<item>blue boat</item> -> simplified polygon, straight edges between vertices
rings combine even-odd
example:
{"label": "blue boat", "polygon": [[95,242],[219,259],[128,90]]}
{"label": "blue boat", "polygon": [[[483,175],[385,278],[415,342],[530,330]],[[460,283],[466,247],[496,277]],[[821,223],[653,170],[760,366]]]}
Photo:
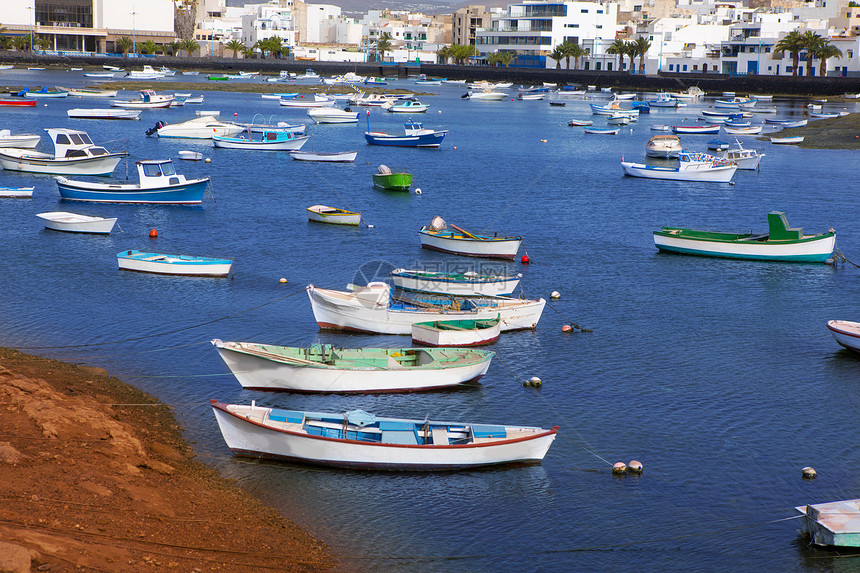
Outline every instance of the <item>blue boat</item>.
{"label": "blue boat", "polygon": [[428,147],[437,148],[441,143],[448,131],[449,130],[439,130],[425,129],[422,123],[410,120],[404,123],[405,135],[398,135],[381,132],[365,132],[365,137],[368,144],[373,145],[411,147]]}
{"label": "blue boat", "polygon": [[650,113],[650,106],[648,102],[637,100],[630,100],[631,109],[638,109],[640,114],[646,113]]}
{"label": "blue boat", "polygon": [[714,139],[707,142],[707,149],[717,151],[723,151],[728,149],[730,145],[729,143],[721,140]]}
{"label": "blue boat", "polygon": [[110,184],[71,180],[61,176],[57,178],[58,189],[62,199],[75,201],[117,203],[186,204],[200,204],[209,184],[210,178],[187,180],[184,175],[177,174],[171,159],[165,160],[149,160],[136,162],[140,184]]}

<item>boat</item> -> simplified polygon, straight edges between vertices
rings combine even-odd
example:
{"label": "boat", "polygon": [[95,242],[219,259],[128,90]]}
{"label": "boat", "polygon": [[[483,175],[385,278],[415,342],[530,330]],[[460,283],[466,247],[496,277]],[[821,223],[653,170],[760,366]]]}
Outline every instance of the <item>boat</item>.
{"label": "boat", "polygon": [[253,134],[248,130],[245,135],[225,136],[215,135],[211,138],[215,148],[240,149],[262,151],[283,151],[298,150],[309,140],[310,136],[296,135],[290,132],[278,131],[267,131],[261,134],[260,139],[255,139]]}
{"label": "boat", "polygon": [[715,134],[719,133],[721,125],[717,124],[711,124],[709,125],[698,126],[690,125],[682,125],[672,126],[673,133],[690,134]]}
{"label": "boat", "polygon": [[456,225],[448,225],[440,216],[434,216],[430,224],[419,229],[419,236],[422,248],[468,256],[510,259],[513,260],[516,256],[523,237],[493,236],[474,234],[464,230]]}
{"label": "boat", "polygon": [[70,96],[81,97],[117,97],[117,90],[105,90],[81,88],[73,88],[68,90]]}
{"label": "boat", "polygon": [[129,154],[125,151],[111,152],[103,147],[94,145],[86,132],[78,130],[58,128],[45,129],[53,143],[54,154],[14,148],[0,148],[0,163],[6,170],[63,175],[109,175],[123,158]]}
{"label": "boat", "polygon": [[545,99],[547,93],[519,93],[516,99],[523,101],[537,101]]}
{"label": "boat", "polygon": [[772,123],[777,125],[784,129],[798,128],[807,126],[808,122],[808,119],[798,120],[790,120],[772,121],[766,119],[766,123]]}
{"label": "boat", "polygon": [[815,103],[811,103],[806,105],[806,108],[812,110],[821,110],[823,105]]}
{"label": "boat", "polygon": [[199,71],[195,71],[183,70],[182,73],[182,75],[189,76],[195,76],[199,75],[200,72]]}
{"label": "boat", "polygon": [[404,123],[404,135],[398,135],[382,132],[365,132],[365,137],[368,144],[373,145],[397,146],[406,147],[423,147],[438,148],[444,138],[447,134],[449,130],[439,130],[425,129],[422,123],[410,120]]}
{"label": "boat", "polygon": [[754,170],[758,169],[761,158],[766,155],[754,149],[748,149],[744,148],[739,140],[736,140],[736,147],[731,147],[727,149],[721,157],[736,164],[740,170]]}
{"label": "boat", "polygon": [[0,130],[0,148],[8,147],[15,148],[23,148],[32,149],[37,146],[41,139],[40,135],[32,134],[22,134],[12,135],[11,131],[7,129]]}
{"label": "boat", "polygon": [[774,114],[778,112],[778,109],[775,107],[756,107],[753,111],[757,114]]}
{"label": "boat", "polygon": [[289,132],[298,135],[302,135],[306,133],[307,124],[303,123],[293,124],[286,122],[279,121],[273,125],[270,118],[269,123],[255,123],[253,118],[251,123],[236,123],[245,130],[250,129],[253,134],[261,134],[265,132],[274,131]]}
{"label": "boat", "polygon": [[305,72],[302,76],[298,76],[298,79],[319,79],[320,77],[315,71],[310,68],[307,68]]}
{"label": "boat", "polygon": [[823,119],[839,117],[840,113],[821,113],[809,112],[808,117],[816,119]]}
{"label": "boat", "polygon": [[774,211],[767,214],[768,232],[763,234],[745,233],[741,234],[705,231],[681,228],[665,227],[653,233],[656,247],[661,251],[693,255],[756,260],[800,262],[823,262],[829,259],[835,247],[836,233],[831,228],[828,232],[812,235],[804,235],[801,228],[789,228],[784,212]]}
{"label": "boat", "polygon": [[412,338],[413,344],[435,347],[458,347],[487,345],[496,341],[500,335],[500,319],[496,318],[487,320],[444,320],[416,323],[412,325]]}
{"label": "boat", "polygon": [[847,500],[799,506],[794,509],[803,516],[800,532],[803,536],[809,538],[812,544],[832,548],[848,548],[855,549],[860,547],[860,499]]}
{"label": "boat", "polygon": [[397,100],[393,97],[387,96],[383,94],[369,94],[365,95],[361,91],[359,96],[354,98],[354,105],[357,105],[367,107],[379,107]]}
{"label": "boat", "polygon": [[232,452],[239,456],[357,469],[388,470],[453,470],[514,463],[538,463],[544,458],[558,431],[557,425],[551,429],[527,427],[431,421],[429,417],[421,420],[411,420],[379,417],[360,410],[332,414],[286,410],[250,405],[224,404],[212,399],[211,405],[225,442]]}
{"label": "boat", "polygon": [[593,125],[593,121],[591,120],[584,120],[572,119],[568,121],[568,126],[589,126]]}
{"label": "boat", "polygon": [[738,128],[743,127],[750,127],[752,122],[748,120],[738,119],[726,119],[723,123],[724,127]]}
{"label": "boat", "polygon": [[318,101],[304,100],[295,100],[280,98],[279,103],[281,106],[293,108],[316,108],[333,107],[336,102],[335,100]]}
{"label": "boat", "polygon": [[628,125],[631,120],[630,116],[622,113],[608,115],[606,120],[608,125]]}
{"label": "boat", "polygon": [[67,110],[68,117],[74,119],[116,119],[135,120],[140,118],[141,110],[118,109],[106,108],[93,108],[89,109],[81,108]]}
{"label": "boat", "polygon": [[638,108],[625,109],[620,106],[617,101],[612,101],[605,105],[595,104],[589,104],[592,110],[593,115],[611,115],[619,113],[625,113],[631,116],[638,116],[641,110]]}
{"label": "boat", "polygon": [[18,188],[4,187],[0,187],[0,198],[29,198],[33,196],[34,187],[24,187]]}
{"label": "boat", "polygon": [[204,101],[204,96],[199,96],[185,97],[185,103],[188,104],[202,104]]}
{"label": "boat", "polygon": [[225,277],[229,275],[233,260],[197,256],[164,254],[144,252],[136,250],[126,250],[117,254],[118,269],[123,270],[169,275],[220,277]]}
{"label": "boat", "polygon": [[692,99],[697,98],[704,95],[704,91],[697,86],[691,86],[686,90],[682,92],[677,92],[669,93],[669,95],[675,98],[684,99]]}
{"label": "boat", "polygon": [[107,71],[109,72],[88,72],[83,74],[83,76],[93,78],[111,78],[115,77],[114,72]]}
{"label": "boat", "polygon": [[155,126],[146,132],[147,136],[156,135],[161,138],[180,138],[203,139],[212,139],[216,136],[227,137],[236,136],[244,131],[243,127],[236,124],[222,122],[213,116],[201,116],[181,123],[171,124],[165,124],[159,121]]}
{"label": "boat", "polygon": [[316,222],[342,225],[359,226],[361,222],[361,213],[330,207],[323,205],[315,205],[306,209],[309,221]]}
{"label": "boat", "polygon": [[548,101],[549,105],[555,107],[564,107],[566,106],[566,102],[556,101]]}
{"label": "boat", "polygon": [[34,100],[0,98],[0,106],[9,107],[35,107],[38,103]]}
{"label": "boat", "polygon": [[113,100],[110,106],[123,108],[140,109],[165,108],[170,106],[175,99],[175,96],[171,94],[165,94],[161,95],[150,89],[140,90],[141,98],[136,100]]}
{"label": "boat", "polygon": [[387,85],[388,83],[384,78],[380,77],[367,77],[363,83],[367,85]]}
{"label": "boat", "polygon": [[177,174],[172,160],[140,160],[136,164],[139,177],[139,184],[109,184],[70,180],[61,176],[56,179],[61,198],[68,200],[91,202],[171,204],[200,204],[209,183],[209,177],[187,180],[184,175]]}
{"label": "boat", "polygon": [[412,174],[404,172],[393,172],[385,165],[379,165],[377,173],[372,174],[373,183],[376,188],[385,190],[400,191],[408,191],[412,181]]}
{"label": "boat", "polygon": [[181,150],[177,152],[179,159],[191,161],[198,161],[203,159],[202,153],[188,150]]}
{"label": "boat", "polygon": [[293,159],[301,161],[330,162],[351,162],[355,161],[358,151],[332,152],[321,152],[298,150],[293,150],[289,152]]}
{"label": "boat", "polygon": [[650,130],[655,131],[669,131],[670,127],[668,125],[662,124],[655,124],[650,127]]}
{"label": "boat", "polygon": [[319,109],[309,109],[307,113],[309,117],[319,124],[326,123],[358,123],[359,112],[353,112],[348,108],[343,110],[335,108],[321,108]]}
{"label": "boat", "polygon": [[755,94],[750,94],[747,96],[751,99],[756,100],[769,101],[773,99],[773,95]]}
{"label": "boat", "polygon": [[730,182],[737,169],[737,165],[711,155],[697,153],[681,152],[678,156],[680,162],[678,167],[667,167],[633,163],[622,161],[621,166],[625,175],[642,178],[687,181],[716,182]]}
{"label": "boat", "polygon": [[708,150],[719,151],[725,151],[730,147],[730,143],[725,141],[715,139],[707,142],[706,146]]}
{"label": "boat", "polygon": [[605,128],[589,127],[584,128],[584,133],[589,134],[615,135],[616,135],[620,132],[620,128]]}
{"label": "boat", "polygon": [[749,108],[753,107],[757,101],[749,98],[739,97],[735,96],[730,99],[723,100],[719,99],[715,100],[714,105],[715,108],[733,109],[739,109],[743,106]]}
{"label": "boat", "polygon": [[761,125],[757,126],[741,127],[731,127],[724,125],[723,128],[727,135],[755,135],[760,134],[763,129]]}
{"label": "boat", "polygon": [[383,104],[382,108],[392,113],[425,113],[429,107],[429,104],[425,104],[415,100],[405,99],[389,104]]}
{"label": "boat", "polygon": [[49,89],[45,86],[36,91],[30,91],[29,88],[25,88],[16,95],[26,98],[66,98],[69,94],[68,90],[56,89]]}
{"label": "boat", "polygon": [[658,158],[677,158],[679,154],[683,149],[680,138],[674,135],[656,135],[649,139],[645,146],[645,152],[647,156]]}
{"label": "boat", "polygon": [[404,348],[336,348],[328,344],[314,344],[308,347],[287,347],[244,342],[232,342],[216,339],[211,341],[226,364],[244,389],[331,393],[354,392],[401,392],[445,388],[480,379],[488,369],[494,353],[486,351],[466,349]]}
{"label": "boat", "polygon": [[502,332],[535,328],[545,305],[545,299],[532,300],[503,297],[472,298],[438,297],[427,295],[420,300],[394,293],[387,283],[374,281],[364,287],[354,286],[352,292],[336,291],[308,285],[308,293],[316,322],[320,328],[386,334],[410,335],[412,323],[442,320],[476,319],[481,320],[500,317]]}
{"label": "boat", "polygon": [[490,89],[483,89],[480,91],[469,91],[464,97],[465,99],[479,101],[500,101],[506,99],[509,95],[506,93]]}
{"label": "boat", "polygon": [[229,77],[225,75],[217,75],[211,74],[207,76],[207,80],[212,81],[228,81]]}
{"label": "boat", "polygon": [[155,70],[151,65],[144,65],[142,70],[130,70],[126,75],[127,78],[132,79],[139,79],[143,80],[156,79],[160,79],[165,77],[166,73],[160,70]]}
{"label": "boat", "polygon": [[838,344],[849,350],[860,352],[860,323],[856,322],[839,320],[831,320],[826,323],[828,328]]}
{"label": "boat", "polygon": [[99,234],[109,234],[116,223],[117,218],[109,218],[95,217],[66,212],[46,212],[35,215],[42,219],[46,228],[58,231],[69,232]]}
{"label": "boat", "polygon": [[[718,118],[724,118],[724,120],[733,119],[740,119],[746,117],[746,113],[736,112],[727,112],[719,111],[703,110],[700,112],[703,117],[708,118],[715,120]],[[750,118],[753,114],[749,114]]]}
{"label": "boat", "polygon": [[679,100],[672,96],[666,93],[657,93],[657,99],[653,100],[648,100],[647,102],[650,107],[669,108],[678,108]]}
{"label": "boat", "polygon": [[770,142],[773,144],[788,144],[790,145],[802,143],[804,140],[804,136],[796,136],[794,137],[770,137]]}
{"label": "boat", "polygon": [[391,280],[398,290],[424,292],[457,296],[507,296],[512,294],[518,285],[522,275],[518,274],[513,276],[500,276],[493,274],[480,274],[474,271],[469,271],[462,273],[414,270],[399,268],[390,272]]}

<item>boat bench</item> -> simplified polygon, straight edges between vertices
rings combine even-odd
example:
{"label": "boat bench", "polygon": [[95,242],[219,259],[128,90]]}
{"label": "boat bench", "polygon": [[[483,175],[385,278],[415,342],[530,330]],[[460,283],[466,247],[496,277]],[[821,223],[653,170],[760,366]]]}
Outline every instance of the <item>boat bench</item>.
{"label": "boat bench", "polygon": [[415,445],[419,445],[418,437],[415,424],[410,422],[390,421],[380,421],[379,426],[382,433],[382,442],[392,444]]}
{"label": "boat bench", "polygon": [[505,438],[507,435],[505,426],[490,425],[472,425],[472,431],[474,438]]}
{"label": "boat bench", "polygon": [[300,411],[290,411],[286,410],[272,409],[269,415],[269,420],[279,422],[285,422],[301,424],[304,418],[304,413]]}

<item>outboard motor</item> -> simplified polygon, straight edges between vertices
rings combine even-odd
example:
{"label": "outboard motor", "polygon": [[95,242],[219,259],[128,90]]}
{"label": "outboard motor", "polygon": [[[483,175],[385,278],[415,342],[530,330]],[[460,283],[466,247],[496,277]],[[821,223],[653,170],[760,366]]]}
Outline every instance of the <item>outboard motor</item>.
{"label": "outboard motor", "polygon": [[347,106],[347,107],[344,108],[344,111],[347,112],[352,112],[351,108]]}
{"label": "outboard motor", "polygon": [[146,131],[146,136],[151,136],[157,133],[158,130],[166,125],[163,121],[158,121],[155,125],[155,126]]}
{"label": "outboard motor", "polygon": [[468,93],[461,95],[462,100],[463,99],[468,98],[470,94]]}

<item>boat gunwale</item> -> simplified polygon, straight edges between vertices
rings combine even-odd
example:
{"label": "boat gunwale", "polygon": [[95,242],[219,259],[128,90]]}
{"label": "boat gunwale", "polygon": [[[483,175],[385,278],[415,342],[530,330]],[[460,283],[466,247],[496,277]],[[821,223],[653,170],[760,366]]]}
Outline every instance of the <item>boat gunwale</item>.
{"label": "boat gunwale", "polygon": [[[768,238],[759,240],[770,235],[767,233],[758,234],[750,233],[726,233],[715,231],[706,231],[684,228],[664,227],[660,230],[651,232],[655,236],[685,240],[731,244],[754,245],[784,245],[806,243],[829,238],[836,235],[835,230],[813,235],[806,235],[798,239],[772,240]],[[686,231],[701,234],[697,235],[682,234]],[[671,231],[680,231],[675,234]]]}

